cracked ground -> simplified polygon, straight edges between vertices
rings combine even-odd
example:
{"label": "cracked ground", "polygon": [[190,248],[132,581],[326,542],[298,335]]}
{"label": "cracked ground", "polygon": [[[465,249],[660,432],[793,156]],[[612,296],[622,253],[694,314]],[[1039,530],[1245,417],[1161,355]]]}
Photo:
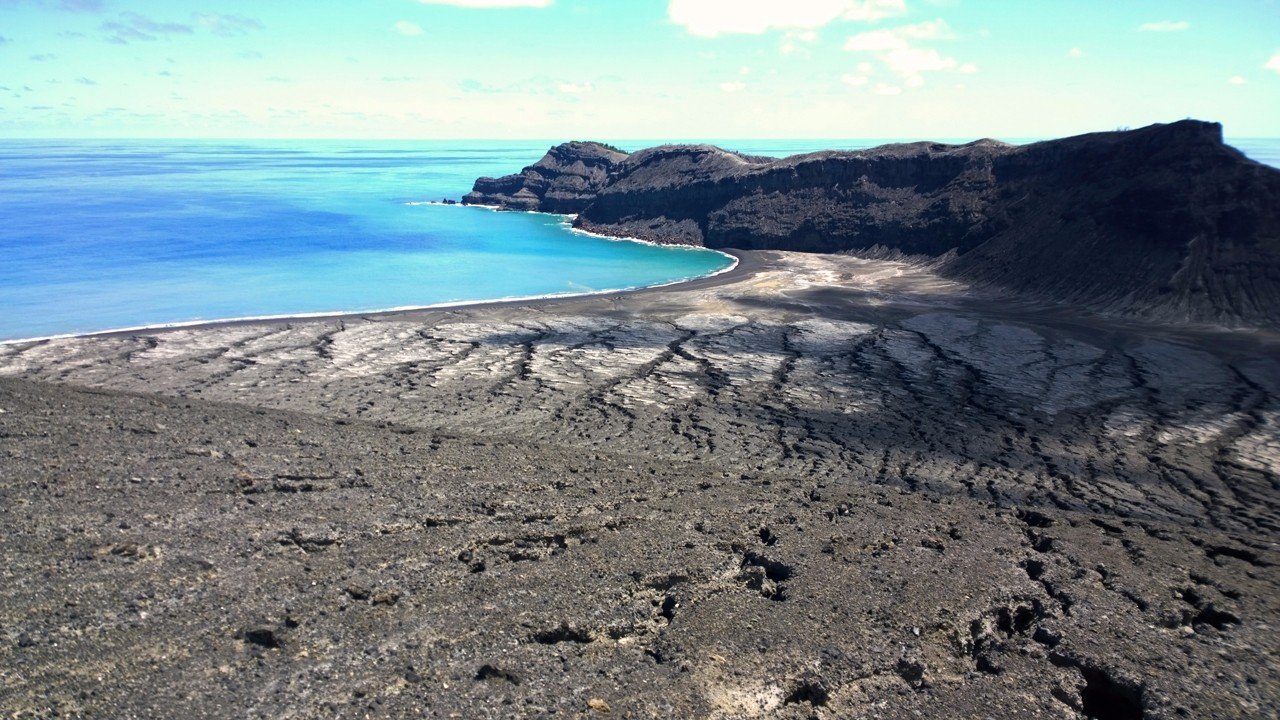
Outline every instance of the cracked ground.
{"label": "cracked ground", "polygon": [[426,716],[1235,718],[1280,714],[1276,529],[1280,526],[1280,344],[1273,334],[1109,320],[982,294],[906,264],[835,256],[752,253],[733,277],[631,294],[357,318],[229,325],[0,345],[0,502],[4,583],[0,585],[0,708],[18,716]]}

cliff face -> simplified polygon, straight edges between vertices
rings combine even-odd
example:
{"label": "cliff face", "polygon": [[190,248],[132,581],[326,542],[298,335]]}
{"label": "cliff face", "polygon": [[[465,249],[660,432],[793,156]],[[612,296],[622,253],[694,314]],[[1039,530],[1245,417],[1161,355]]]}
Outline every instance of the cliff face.
{"label": "cliff face", "polygon": [[942,272],[974,283],[1117,312],[1172,319],[1280,326],[1280,171],[1255,163],[1223,143],[1219,124],[1183,121],[1129,131],[1093,134],[1020,146],[985,140],[959,146],[925,142],[891,145],[854,152],[822,152],[780,159],[746,157],[708,146],[666,146],[637,152],[618,162],[590,201],[583,195],[576,225],[599,233],[721,248],[774,249],[818,252],[863,251],[878,247],[940,258]]}
{"label": "cliff face", "polygon": [[580,212],[604,185],[609,173],[628,154],[595,142],[570,142],[553,147],[539,162],[523,169],[521,173],[497,178],[481,178],[477,180],[472,191],[463,198],[463,204],[492,205],[511,210],[538,211],[571,214]]}

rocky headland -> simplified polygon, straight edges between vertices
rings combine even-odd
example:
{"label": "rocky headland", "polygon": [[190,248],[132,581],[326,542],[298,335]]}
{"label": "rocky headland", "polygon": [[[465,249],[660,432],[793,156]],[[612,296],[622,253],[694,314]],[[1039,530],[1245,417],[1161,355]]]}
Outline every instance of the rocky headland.
{"label": "rocky headland", "polygon": [[986,139],[963,145],[918,142],[845,152],[820,152],[779,159],[746,156],[706,145],[661,146],[624,155],[589,143],[560,145],[521,175],[479,180],[464,201],[522,210],[577,213],[576,226],[601,234],[712,247],[917,256],[931,261],[941,274],[978,286],[1078,305],[1105,312],[1154,318],[1280,327],[1280,171],[1254,162],[1223,142],[1219,124],[1187,120],[1135,130],[1098,133],[1019,146]]}
{"label": "rocky headland", "polygon": [[609,174],[628,154],[616,148],[595,142],[570,142],[553,147],[539,162],[523,169],[520,173],[497,178],[481,178],[477,180],[472,191],[463,198],[463,204],[499,206],[504,209],[572,214],[581,212],[604,186]]}

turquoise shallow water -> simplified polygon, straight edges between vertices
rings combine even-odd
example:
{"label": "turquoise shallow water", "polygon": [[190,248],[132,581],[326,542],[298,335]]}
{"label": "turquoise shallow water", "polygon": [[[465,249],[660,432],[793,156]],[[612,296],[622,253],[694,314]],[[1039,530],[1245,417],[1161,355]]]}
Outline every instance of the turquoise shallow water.
{"label": "turquoise shallow water", "polygon": [[726,268],[733,260],[720,253],[602,239],[571,232],[561,217],[424,204],[443,197],[460,198],[478,175],[506,173],[538,160],[548,143],[241,142],[0,141],[0,340],[200,320],[394,308],[454,302],[589,292],[653,285],[706,275]]}
{"label": "turquoise shallow water", "polygon": [[[560,217],[424,204],[465,194],[476,176],[506,174],[537,160],[552,143],[496,141],[0,141],[0,340],[215,319],[343,312],[633,288],[704,276],[728,267],[732,259],[718,253],[601,239],[571,232]],[[858,150],[886,140],[731,140],[716,143],[749,154],[782,156],[825,148]],[[1258,161],[1280,166],[1280,140],[1253,139],[1234,142]],[[629,150],[658,143],[651,141],[615,141]]]}

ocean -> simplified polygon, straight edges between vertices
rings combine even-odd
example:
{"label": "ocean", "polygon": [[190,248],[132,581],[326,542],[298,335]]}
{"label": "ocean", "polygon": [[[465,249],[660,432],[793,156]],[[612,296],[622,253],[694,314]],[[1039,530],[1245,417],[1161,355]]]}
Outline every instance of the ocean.
{"label": "ocean", "polygon": [[595,292],[655,285],[707,275],[728,268],[734,259],[721,253],[604,239],[571,232],[564,217],[428,204],[443,198],[461,198],[478,175],[506,174],[538,160],[550,143],[390,142],[1,141],[0,154],[0,340],[218,319],[376,310],[459,302]]}
{"label": "ocean", "polygon": [[[441,199],[462,197],[477,176],[508,174],[539,159],[551,141],[224,141],[0,140],[0,341],[222,319],[338,313],[619,290],[676,282],[726,270],[734,260],[718,252],[605,239],[571,231],[563,217],[431,204]],[[859,149],[885,140],[731,141],[717,143],[748,154],[781,156],[824,148]],[[1236,144],[1257,160],[1280,166],[1280,140],[1240,140]],[[650,145],[653,141],[614,141],[628,150]]]}

